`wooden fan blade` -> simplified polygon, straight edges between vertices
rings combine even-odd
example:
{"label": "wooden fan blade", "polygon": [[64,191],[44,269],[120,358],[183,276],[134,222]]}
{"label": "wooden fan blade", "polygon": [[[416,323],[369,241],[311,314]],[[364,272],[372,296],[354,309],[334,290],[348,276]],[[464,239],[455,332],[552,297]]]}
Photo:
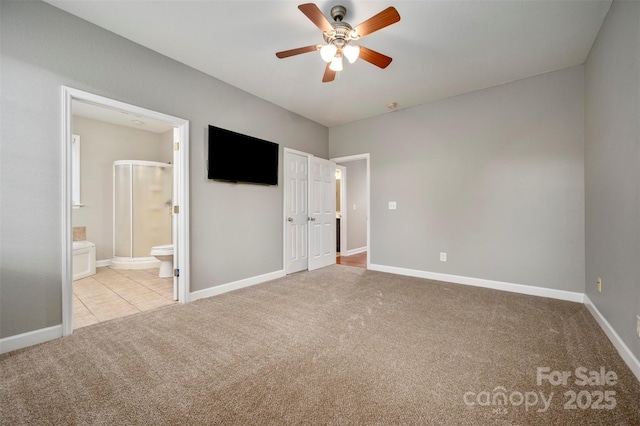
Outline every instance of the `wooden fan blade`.
{"label": "wooden fan blade", "polygon": [[400,21],[400,15],[394,7],[390,7],[386,9],[370,18],[354,28],[359,37],[363,37],[388,26],[397,22]]}
{"label": "wooden fan blade", "polygon": [[333,30],[333,27],[327,19],[316,5],[312,3],[306,3],[298,6],[299,10],[301,10],[321,31],[325,32],[329,32]]}
{"label": "wooden fan blade", "polygon": [[370,63],[383,69],[387,67],[392,61],[392,58],[367,48],[363,46],[360,46],[359,58],[364,60]]}
{"label": "wooden fan blade", "polygon": [[322,82],[330,82],[334,80],[336,75],[336,72],[330,69],[330,63],[327,63],[323,77]]}
{"label": "wooden fan blade", "polygon": [[321,46],[319,45],[311,45],[313,46],[309,46],[288,50],[275,53],[277,57],[283,59],[281,58],[286,58],[292,56],[319,50]]}

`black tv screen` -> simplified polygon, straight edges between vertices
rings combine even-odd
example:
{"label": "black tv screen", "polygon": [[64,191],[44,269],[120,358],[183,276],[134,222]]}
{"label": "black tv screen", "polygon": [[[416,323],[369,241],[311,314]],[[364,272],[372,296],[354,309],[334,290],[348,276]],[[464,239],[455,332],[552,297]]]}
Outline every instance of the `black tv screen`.
{"label": "black tv screen", "polygon": [[278,144],[209,125],[208,134],[208,178],[216,180],[272,185],[278,185]]}

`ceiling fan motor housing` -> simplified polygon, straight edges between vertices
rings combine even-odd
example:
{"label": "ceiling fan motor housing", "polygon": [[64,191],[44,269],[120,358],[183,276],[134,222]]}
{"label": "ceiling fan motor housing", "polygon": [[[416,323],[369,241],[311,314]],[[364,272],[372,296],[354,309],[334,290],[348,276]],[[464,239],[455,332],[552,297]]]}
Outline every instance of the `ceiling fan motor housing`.
{"label": "ceiling fan motor housing", "polygon": [[353,28],[346,22],[337,21],[331,24],[334,30],[328,33],[326,31],[323,35],[325,40],[328,44],[332,44],[339,48],[343,47],[347,44],[352,40],[356,39],[353,33]]}
{"label": "ceiling fan motor housing", "polygon": [[353,29],[348,23],[343,21],[343,20],[347,13],[346,8],[340,5],[333,6],[330,11],[331,17],[335,20],[331,24],[333,28],[333,31],[324,33],[323,35],[326,42],[335,46],[340,49],[347,45],[352,40],[358,38]]}
{"label": "ceiling fan motor housing", "polygon": [[346,15],[346,9],[345,7],[340,5],[335,5],[337,6],[332,7],[330,13],[332,18],[336,21],[342,21]]}

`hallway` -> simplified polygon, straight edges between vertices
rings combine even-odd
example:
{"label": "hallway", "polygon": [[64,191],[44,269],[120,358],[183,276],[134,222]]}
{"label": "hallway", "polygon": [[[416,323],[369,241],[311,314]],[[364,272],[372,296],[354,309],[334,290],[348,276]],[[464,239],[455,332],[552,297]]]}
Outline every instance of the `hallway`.
{"label": "hallway", "polygon": [[344,256],[338,255],[336,258],[336,263],[341,265],[357,267],[365,269],[367,268],[367,251],[349,256]]}

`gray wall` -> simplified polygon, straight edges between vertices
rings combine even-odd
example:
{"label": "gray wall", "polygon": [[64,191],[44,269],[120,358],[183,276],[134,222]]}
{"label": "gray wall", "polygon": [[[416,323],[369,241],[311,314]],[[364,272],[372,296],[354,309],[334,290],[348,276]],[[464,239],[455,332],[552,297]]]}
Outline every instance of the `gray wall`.
{"label": "gray wall", "polygon": [[[585,122],[586,242],[586,294],[636,356],[640,360],[640,340],[636,334],[636,315],[640,315],[640,55],[640,3],[614,1],[585,65]],[[603,278],[603,291],[599,294],[596,289],[597,277]]]}
{"label": "gray wall", "polygon": [[[347,168],[347,206],[344,207],[347,211],[347,246],[345,250],[353,250],[362,248],[367,246],[367,214],[366,179],[366,159],[339,163]],[[356,209],[353,209],[355,203]]]}
{"label": "gray wall", "polygon": [[117,160],[142,160],[168,163],[172,161],[173,153],[172,148],[173,130],[161,134],[103,122],[83,117],[73,116],[73,133],[80,135],[81,145],[81,201],[84,206],[72,211],[72,226],[86,226],[87,239],[96,244],[96,260],[112,259],[113,255],[113,162]]}
{"label": "gray wall", "polygon": [[[338,157],[366,153],[371,153],[371,263],[376,264],[579,292],[584,292],[584,177],[583,136],[583,67],[579,66],[451,98],[330,129],[329,135],[330,157]],[[439,252],[448,252],[448,262],[439,262]],[[388,210],[388,201],[397,201],[397,210]]]}
{"label": "gray wall", "polygon": [[281,147],[289,147],[328,158],[328,129],[244,92],[39,1],[1,1],[0,6],[1,179],[2,184],[1,215],[0,338],[61,324],[62,169],[61,110],[61,84],[190,120],[191,170],[191,291],[197,290],[282,269],[282,185],[271,187],[217,183],[206,178],[206,125],[211,124],[280,143]]}

